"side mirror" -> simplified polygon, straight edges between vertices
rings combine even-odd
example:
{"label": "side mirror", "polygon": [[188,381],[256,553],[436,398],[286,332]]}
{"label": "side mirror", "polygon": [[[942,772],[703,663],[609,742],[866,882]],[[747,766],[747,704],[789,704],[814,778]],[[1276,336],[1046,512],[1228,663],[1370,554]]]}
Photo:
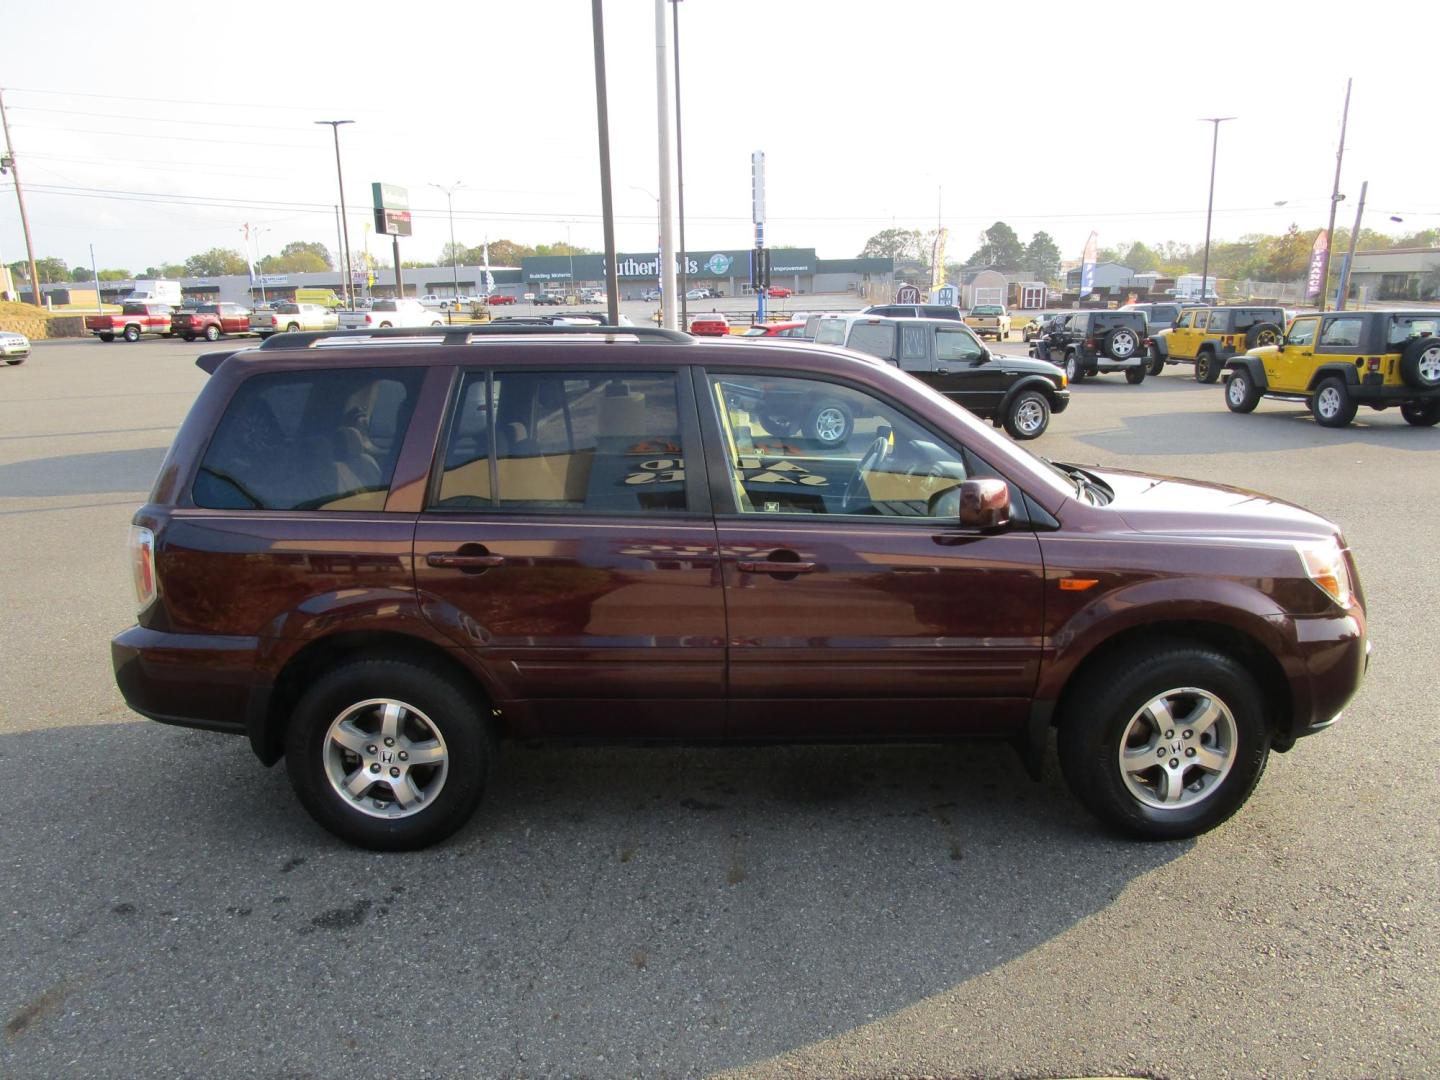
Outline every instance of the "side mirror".
{"label": "side mirror", "polygon": [[1010,523],[1010,497],[1008,484],[1001,479],[985,478],[967,480],[961,485],[959,517],[961,527],[985,530],[1001,528]]}
{"label": "side mirror", "polygon": [[975,361],[976,364],[983,364],[989,362],[993,357],[992,351],[983,346]]}

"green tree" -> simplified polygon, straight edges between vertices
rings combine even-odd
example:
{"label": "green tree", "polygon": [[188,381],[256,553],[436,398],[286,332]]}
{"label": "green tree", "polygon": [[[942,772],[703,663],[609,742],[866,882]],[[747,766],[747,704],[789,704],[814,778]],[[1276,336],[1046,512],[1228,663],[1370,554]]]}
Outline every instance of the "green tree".
{"label": "green tree", "polygon": [[101,269],[98,274],[99,280],[103,282],[108,281],[112,281],[129,280],[133,276],[130,270],[119,268],[112,269]]}
{"label": "green tree", "polygon": [[536,245],[534,249],[534,255],[560,256],[592,254],[596,252],[586,248],[573,245],[564,241],[558,241],[552,244],[544,244]]}
{"label": "green tree", "polygon": [[[861,258],[886,257],[898,260],[921,258],[921,235],[919,231],[896,228],[890,228],[877,233],[870,237],[859,254]],[[928,262],[928,250],[923,256]]]}
{"label": "green tree", "polygon": [[238,251],[217,247],[189,257],[184,264],[184,273],[189,276],[243,275],[248,273],[249,265],[244,256]]}
{"label": "green tree", "polygon": [[187,275],[187,269],[185,265],[176,263],[147,267],[139,276],[143,278],[154,279],[174,279]]}
{"label": "green tree", "polygon": [[78,283],[92,280],[92,273],[89,268],[82,266],[71,267],[69,280]]}
{"label": "green tree", "polygon": [[1013,270],[1021,267],[1025,252],[1025,248],[1012,228],[1003,222],[997,221],[979,236],[980,246],[968,261],[970,266],[992,266],[1002,270]]}
{"label": "green tree", "polygon": [[[500,239],[489,243],[489,258],[491,266],[518,267],[522,259],[535,254],[534,248],[505,239]],[[470,249],[473,256],[473,264],[483,265],[483,246]]]}
{"label": "green tree", "polygon": [[1129,250],[1122,260],[1123,264],[1130,269],[1137,272],[1152,271],[1157,270],[1159,266],[1159,260],[1155,252],[1140,241],[1136,241],[1131,246]]}
{"label": "green tree", "polygon": [[1036,273],[1042,280],[1049,281],[1057,278],[1061,259],[1059,249],[1052,237],[1044,231],[1037,231],[1026,248],[1021,261],[1021,268]]}

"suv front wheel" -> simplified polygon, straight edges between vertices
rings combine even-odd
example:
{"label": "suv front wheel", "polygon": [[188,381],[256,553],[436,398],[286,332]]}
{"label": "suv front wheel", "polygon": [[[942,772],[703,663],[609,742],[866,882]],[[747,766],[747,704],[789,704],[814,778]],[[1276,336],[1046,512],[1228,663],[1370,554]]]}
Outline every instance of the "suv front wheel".
{"label": "suv front wheel", "polygon": [[344,840],[376,850],[414,850],[446,838],[467,821],[479,803],[496,758],[494,742],[485,723],[485,710],[445,672],[407,660],[357,660],[332,669],[313,683],[294,709],[286,739],[287,771],[298,798],[318,823]]}
{"label": "suv front wheel", "polygon": [[1114,827],[1146,839],[1178,839],[1198,835],[1224,822],[1245,802],[1266,767],[1272,736],[1265,720],[1260,690],[1246,669],[1230,657],[1207,646],[1175,641],[1147,648],[1144,657],[1121,656],[1092,670],[1069,694],[1058,737],[1061,768],[1076,797],[1094,814]]}

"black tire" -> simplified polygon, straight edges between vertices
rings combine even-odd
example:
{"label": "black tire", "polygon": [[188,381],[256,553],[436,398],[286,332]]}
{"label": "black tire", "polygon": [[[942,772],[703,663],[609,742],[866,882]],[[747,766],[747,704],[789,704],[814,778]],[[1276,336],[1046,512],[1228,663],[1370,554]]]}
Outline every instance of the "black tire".
{"label": "black tire", "polygon": [[1402,416],[1407,423],[1413,426],[1427,427],[1434,426],[1440,421],[1440,399],[1431,399],[1423,401],[1403,402],[1400,408]]}
{"label": "black tire", "polygon": [[1042,392],[1027,389],[1016,395],[1007,409],[1003,424],[1006,431],[1013,439],[1026,440],[1038,438],[1047,429],[1051,414],[1050,403]]}
{"label": "black tire", "polygon": [[1245,344],[1247,349],[1268,345],[1278,345],[1283,335],[1283,331],[1281,327],[1275,324],[1263,321],[1252,326],[1245,333]]}
{"label": "black tire", "polygon": [[391,323],[387,322],[383,322],[380,324],[380,328],[391,328]]}
{"label": "black tire", "polygon": [[1102,348],[1104,355],[1116,360],[1125,361],[1135,356],[1142,346],[1142,337],[1136,330],[1126,326],[1118,326],[1108,330],[1102,339]]}
{"label": "black tire", "polygon": [[798,427],[792,417],[778,414],[766,413],[759,413],[758,418],[769,434],[782,437],[794,434]]}
{"label": "black tire", "polygon": [[1147,366],[1142,364],[1125,369],[1126,382],[1132,385],[1137,385],[1143,382],[1147,373]]}
{"label": "black tire", "polygon": [[1432,335],[1409,342],[1402,352],[1400,370],[1404,382],[1413,388],[1427,390],[1440,386],[1440,339]]}
{"label": "black tire", "polygon": [[[1142,651],[1119,655],[1083,674],[1079,682],[1068,690],[1057,738],[1062,771],[1077,800],[1108,825],[1144,839],[1169,840],[1195,836],[1219,825],[1235,813],[1253,791],[1267,763],[1272,733],[1265,716],[1262,694],[1249,672],[1231,657],[1207,645],[1173,640],[1147,644]],[[1213,724],[1208,745],[1198,726],[1184,728],[1185,713],[1177,711],[1173,727],[1151,732],[1156,746],[1183,764],[1185,751],[1226,750],[1229,766],[1219,779],[1199,768],[1181,766],[1181,803],[1173,807],[1149,805],[1135,790],[1153,788],[1153,796],[1163,803],[1161,780],[1167,764],[1163,756],[1152,769],[1128,782],[1120,761],[1124,736],[1142,734],[1149,723],[1140,713],[1151,700],[1168,696],[1179,707],[1203,708],[1202,696],[1221,704],[1228,717]],[[1190,785],[1210,783],[1209,790],[1192,791],[1193,799],[1185,799]],[[1126,740],[1132,750],[1146,744]],[[1229,747],[1215,739],[1226,736]]]}
{"label": "black tire", "polygon": [[1255,409],[1261,397],[1261,392],[1250,373],[1242,368],[1236,368],[1231,374],[1225,387],[1226,406],[1234,413],[1247,414]]}
{"label": "black tire", "polygon": [[7,366],[18,366],[24,363],[27,358],[28,357],[22,356],[21,357],[11,358],[7,358],[5,362]]}
{"label": "black tire", "polygon": [[1165,361],[1152,346],[1148,356],[1148,374],[1152,376],[1158,376],[1162,374],[1165,366]]}
{"label": "black tire", "polygon": [[1084,381],[1086,374],[1083,363],[1079,356],[1078,352],[1072,350],[1066,354],[1063,365],[1068,381],[1072,384],[1078,384]]}
{"label": "black tire", "polygon": [[1319,383],[1309,401],[1310,408],[1315,421],[1321,426],[1336,428],[1348,426],[1354,418],[1358,407],[1343,380],[1337,377],[1329,377]]}
{"label": "black tire", "polygon": [[1208,349],[1204,349],[1197,354],[1195,362],[1195,377],[1198,382],[1212,384],[1218,380],[1222,367],[1212,351]]}
{"label": "black tire", "polygon": [[838,400],[822,399],[809,410],[804,423],[804,436],[828,447],[844,446],[853,431],[853,416],[848,407]]}
{"label": "black tire", "polygon": [[183,339],[187,342],[193,342],[195,339],[195,335],[192,333],[186,333],[182,335]]}
{"label": "black tire", "polygon": [[[378,850],[412,850],[428,846],[450,836],[469,819],[480,802],[497,761],[495,741],[488,725],[486,708],[469,690],[444,671],[411,661],[376,659],[351,661],[333,669],[314,681],[295,707],[286,737],[287,772],[300,802],[321,826],[350,843]],[[327,772],[327,737],[332,723],[354,705],[378,699],[398,701],[419,711],[441,735],[447,757],[444,778],[428,806],[402,817],[371,816],[337,791]],[[389,786],[381,771],[378,781],[359,802],[391,802],[384,790]]]}
{"label": "black tire", "polygon": [[291,323],[287,325],[286,330],[288,332],[298,332],[300,328],[299,324]]}
{"label": "black tire", "polygon": [[99,333],[97,336],[102,342],[109,343],[114,341],[115,337],[114,333]]}
{"label": "black tire", "polygon": [[138,341],[142,335],[139,327],[135,325],[129,325],[124,328],[123,333],[123,337],[126,342],[133,343]]}
{"label": "black tire", "polygon": [[213,342],[218,340],[221,336],[220,328],[213,324],[206,326],[204,332],[204,336],[207,341]]}

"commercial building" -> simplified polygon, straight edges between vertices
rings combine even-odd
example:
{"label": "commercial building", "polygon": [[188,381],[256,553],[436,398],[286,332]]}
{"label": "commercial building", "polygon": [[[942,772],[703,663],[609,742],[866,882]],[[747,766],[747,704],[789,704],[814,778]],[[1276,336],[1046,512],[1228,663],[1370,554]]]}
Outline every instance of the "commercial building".
{"label": "commercial building", "polygon": [[[1440,248],[1395,248],[1385,250],[1356,252],[1351,271],[1350,295],[1364,301],[1383,301],[1387,302],[1440,299]],[[1332,262],[1332,274],[1339,262],[1338,258]]]}
{"label": "commercial building", "polygon": [[[860,297],[889,297],[894,288],[894,261],[889,258],[819,259],[814,248],[778,248],[770,250],[771,285],[786,287],[797,293],[852,293]],[[533,256],[522,259],[521,278],[529,291],[575,287],[603,287],[606,279],[603,254],[567,256]],[[686,254],[684,267],[689,288],[706,287],[732,297],[747,292],[751,278],[751,249],[695,251]],[[638,299],[644,291],[659,286],[659,255],[653,252],[618,252],[616,270],[621,299]]]}

